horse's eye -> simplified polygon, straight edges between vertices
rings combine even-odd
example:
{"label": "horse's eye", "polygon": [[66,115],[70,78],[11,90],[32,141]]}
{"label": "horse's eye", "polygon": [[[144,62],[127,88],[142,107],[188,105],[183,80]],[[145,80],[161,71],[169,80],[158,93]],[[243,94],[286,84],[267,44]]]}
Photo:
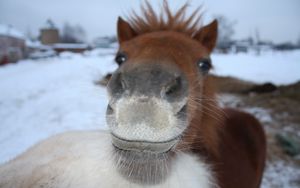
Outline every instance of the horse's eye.
{"label": "horse's eye", "polygon": [[127,58],[126,54],[120,52],[116,55],[115,60],[118,65],[124,64],[123,63],[127,60]]}
{"label": "horse's eye", "polygon": [[204,58],[202,59],[201,59],[198,61],[198,65],[201,72],[205,74],[207,74],[211,68],[212,67],[210,58]]}

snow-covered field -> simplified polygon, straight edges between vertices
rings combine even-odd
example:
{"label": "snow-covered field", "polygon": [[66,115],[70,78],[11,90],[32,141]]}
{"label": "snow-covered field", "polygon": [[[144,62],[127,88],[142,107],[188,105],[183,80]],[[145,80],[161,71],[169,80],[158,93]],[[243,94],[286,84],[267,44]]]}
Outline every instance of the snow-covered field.
{"label": "snow-covered field", "polygon": [[259,56],[252,54],[246,54],[244,53],[228,55],[224,54],[225,55],[216,54],[212,56],[213,63],[215,68],[215,74],[223,76],[233,76],[245,80],[254,82],[259,83],[271,82],[275,84],[282,85],[290,84],[300,80],[300,50],[295,51],[281,52],[276,52],[272,51],[266,52]]}
{"label": "snow-covered field", "polygon": [[[107,104],[106,91],[104,88],[95,85],[94,82],[100,78],[109,71],[113,71],[116,67],[113,61],[113,56],[106,50],[101,50],[88,53],[84,56],[67,53],[61,55],[60,57],[35,61],[31,60],[25,60],[18,63],[0,67],[0,146],[1,150],[0,155],[0,163],[8,160],[42,139],[58,133],[70,130],[87,129],[97,129],[105,127],[105,121],[104,116]],[[109,55],[102,55],[104,51]]]}
{"label": "snow-covered field", "polygon": [[[58,57],[40,60],[24,60],[18,63],[0,67],[0,146],[1,150],[0,155],[0,164],[14,157],[42,139],[58,133],[70,130],[95,129],[106,129],[104,117],[107,103],[106,89],[93,84],[108,72],[113,71],[116,67],[113,61],[113,53],[116,49],[98,49],[91,52],[88,52],[83,55],[65,53]],[[215,66],[214,72],[219,75],[228,76],[234,76],[243,79],[255,82],[263,82],[270,81],[276,84],[286,84],[293,83],[300,80],[300,51],[279,53],[269,52],[258,56],[250,54],[226,55],[214,54],[212,58]]]}

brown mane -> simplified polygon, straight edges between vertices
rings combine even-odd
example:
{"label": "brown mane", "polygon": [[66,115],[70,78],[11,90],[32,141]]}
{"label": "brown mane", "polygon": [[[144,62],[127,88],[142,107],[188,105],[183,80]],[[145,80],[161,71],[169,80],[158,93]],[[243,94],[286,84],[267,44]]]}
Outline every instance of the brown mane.
{"label": "brown mane", "polygon": [[187,16],[186,15],[189,4],[185,3],[182,7],[173,13],[172,12],[166,0],[164,0],[163,4],[162,9],[159,14],[155,12],[153,8],[148,1],[145,1],[144,5],[141,5],[141,10],[142,12],[140,16],[134,11],[133,11],[131,16],[129,16],[128,21],[133,29],[137,35],[153,32],[160,31],[174,31],[182,33],[187,35],[193,37],[197,31],[201,28],[201,19],[202,17],[200,13],[200,7],[193,11],[191,15]]}

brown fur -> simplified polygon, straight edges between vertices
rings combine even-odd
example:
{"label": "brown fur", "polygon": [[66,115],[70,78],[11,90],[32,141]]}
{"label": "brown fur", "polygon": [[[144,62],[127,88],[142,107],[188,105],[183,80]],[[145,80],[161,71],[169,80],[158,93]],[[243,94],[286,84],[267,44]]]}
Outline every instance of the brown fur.
{"label": "brown fur", "polygon": [[174,31],[183,33],[191,37],[193,37],[199,29],[201,25],[200,26],[201,15],[199,15],[199,8],[194,11],[190,17],[186,18],[185,16],[186,10],[188,7],[187,3],[180,8],[174,15],[172,13],[166,1],[164,1],[163,8],[160,15],[156,13],[148,2],[149,1],[145,1],[145,6],[141,6],[142,16],[137,15],[134,11],[129,20],[129,22],[136,34],[139,35],[151,32],[160,31]]}
{"label": "brown fur", "polygon": [[189,18],[185,17],[187,7],[187,3],[173,15],[165,1],[162,15],[156,14],[152,7],[146,1],[146,8],[142,7],[142,17],[134,13],[127,24],[123,19],[119,18],[118,25],[118,35],[120,46],[120,51],[125,51],[129,59],[123,66],[133,66],[134,63],[145,62],[144,59],[150,59],[167,65],[173,63],[180,68],[187,78],[190,85],[188,105],[188,115],[190,120],[190,124],[181,141],[177,148],[179,150],[187,150],[197,154],[201,157],[204,157],[212,166],[217,180],[217,184],[222,188],[259,188],[264,166],[266,147],[264,132],[259,122],[252,116],[246,113],[230,109],[223,109],[219,108],[215,99],[214,85],[209,77],[199,74],[198,68],[196,62],[201,58],[209,56],[215,45],[217,34],[217,22],[215,21],[209,25],[204,27],[200,27],[200,17],[196,16],[198,12],[198,8]]}

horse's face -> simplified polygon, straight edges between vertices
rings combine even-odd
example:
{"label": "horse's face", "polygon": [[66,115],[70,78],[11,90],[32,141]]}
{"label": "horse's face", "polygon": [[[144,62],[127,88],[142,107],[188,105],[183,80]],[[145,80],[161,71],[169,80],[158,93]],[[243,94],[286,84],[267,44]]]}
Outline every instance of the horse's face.
{"label": "horse's face", "polygon": [[108,85],[108,91],[110,98],[109,104],[107,108],[107,122],[111,130],[114,146],[122,150],[131,151],[139,151],[155,153],[163,153],[169,151],[176,145],[184,131],[186,130],[192,117],[195,113],[195,99],[201,97],[201,88],[203,80],[211,66],[209,59],[209,55],[215,43],[217,23],[215,22],[203,28],[192,38],[181,33],[170,31],[164,31],[147,33],[136,37],[128,24],[122,20],[119,20],[118,30],[119,36],[120,48],[116,58],[117,63],[120,65],[118,69],[113,75]]}

